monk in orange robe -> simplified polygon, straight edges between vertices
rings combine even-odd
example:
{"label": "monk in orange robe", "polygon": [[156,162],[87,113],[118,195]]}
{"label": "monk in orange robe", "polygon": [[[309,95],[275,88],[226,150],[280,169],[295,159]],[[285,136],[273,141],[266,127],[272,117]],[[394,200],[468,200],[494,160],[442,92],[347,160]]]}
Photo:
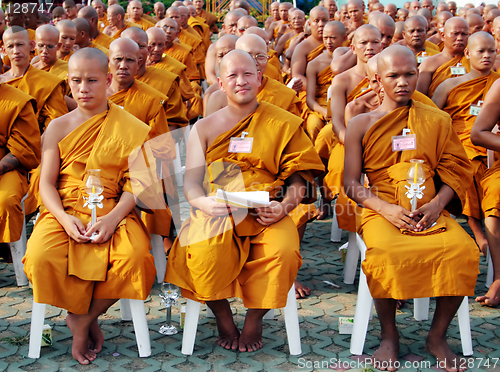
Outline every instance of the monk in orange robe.
{"label": "monk in orange robe", "polygon": [[289,12],[293,5],[287,2],[279,3],[279,20],[275,21],[269,26],[268,31],[269,39],[274,42],[272,43],[276,46],[282,36],[283,35],[290,31],[290,23],[289,16],[290,16]]}
{"label": "monk in orange robe", "polygon": [[177,128],[186,126],[188,122],[179,86],[179,76],[169,71],[156,68],[152,66],[146,68],[146,63],[148,56],[148,38],[146,32],[139,28],[135,27],[131,27],[123,32],[122,37],[131,39],[137,43],[139,47],[140,58],[139,63],[139,67],[135,78],[140,81],[146,83],[168,97],[166,109],[166,118],[171,129],[172,130]]}
{"label": "monk in orange robe", "polygon": [[[126,38],[121,38],[114,41],[110,47],[110,57],[109,70],[113,77],[112,81],[107,90],[107,96],[109,101],[117,105],[151,127],[150,138],[160,137],[151,148],[154,156],[160,163],[164,162],[168,163],[175,158],[175,145],[169,131],[166,115],[167,97],[148,85],[135,79],[139,65],[139,46],[133,41]],[[169,239],[172,216],[170,209],[166,207],[159,209],[155,209],[153,214],[143,213],[143,220],[150,234],[157,234]],[[157,191],[163,195],[163,191],[159,187]],[[167,164],[165,170],[169,169]]]}
{"label": "monk in orange robe", "polygon": [[[381,344],[372,356],[374,368],[396,370],[394,363],[398,360],[399,336],[395,321],[396,299],[436,297],[436,311],[426,342],[426,348],[449,372],[459,370],[460,358],[451,351],[446,341],[446,332],[453,317],[466,296],[473,295],[478,272],[479,254],[472,239],[448,213],[459,214],[465,199],[465,191],[471,182],[472,169],[459,138],[451,126],[450,116],[437,109],[411,100],[418,78],[417,64],[413,52],[405,46],[394,45],[381,52],[378,61],[378,79],[384,90],[384,99],[380,107],[369,113],[356,116],[348,126],[345,143],[347,148],[344,186],[350,198],[364,206],[358,231],[367,246],[366,257],[362,264],[381,324]],[[422,159],[424,195],[411,208],[411,200],[406,196],[407,172],[413,167],[412,159]],[[406,148],[401,151],[393,151],[391,139],[406,133],[407,128],[415,137],[416,149]],[[368,177],[369,188],[360,183],[362,172]]]}
{"label": "monk in orange robe", "polygon": [[35,47],[37,51],[38,58],[37,62],[32,61],[32,65],[40,70],[48,72],[66,81],[68,69],[66,62],[57,58],[57,51],[60,49],[61,45],[59,41],[59,31],[55,26],[47,25],[42,25],[36,29],[35,43],[36,41]]}
{"label": "monk in orange robe", "polygon": [[[197,122],[190,134],[187,151],[192,155],[187,159],[184,185],[186,198],[191,205],[191,216],[183,225],[170,253],[165,280],[181,287],[183,296],[207,304],[215,314],[219,333],[218,344],[227,349],[249,352],[262,348],[262,318],[268,309],[283,307],[300,265],[299,240],[295,225],[287,214],[301,202],[314,178],[314,172],[322,169],[322,165],[309,140],[301,128],[301,119],[273,105],[256,100],[261,77],[255,66],[255,62],[245,51],[233,50],[223,58],[220,68],[220,86],[228,95],[228,107],[209,117]],[[229,191],[269,191],[270,206],[250,210],[250,215],[242,208],[236,209],[225,203],[217,202],[214,193],[219,188]],[[241,334],[234,323],[227,298],[240,297],[248,309],[244,327]],[[252,152],[227,152],[232,138],[240,138],[243,132],[253,139]],[[245,82],[245,91],[240,90],[236,80]],[[209,247],[212,260],[206,260]],[[277,199],[278,190],[283,198]],[[267,288],[263,294],[263,284]]]}
{"label": "monk in orange robe", "polygon": [[[284,83],[281,68],[281,64],[276,54],[272,49],[268,51],[268,62],[267,67],[265,71],[265,75],[272,79],[281,83]],[[262,28],[252,26],[245,30],[244,35],[248,35],[251,34],[256,35],[261,37],[268,46],[269,42],[269,39],[266,31],[261,29]]]}
{"label": "monk in orange robe", "polygon": [[444,26],[447,20],[453,17],[453,14],[448,11],[442,11],[437,14],[435,18],[436,22],[436,26],[438,30],[438,32],[427,39],[428,42],[432,42],[433,44],[437,46],[438,50],[442,52],[444,48],[444,43],[443,34],[442,30],[444,30]]}
{"label": "monk in orange robe", "polygon": [[420,64],[428,57],[438,54],[440,50],[426,46],[426,37],[427,21],[421,16],[416,15],[409,18],[404,22],[404,28],[402,32],[403,38],[403,44],[409,48],[413,51],[416,57],[418,65]]}
{"label": "monk in orange robe", "polygon": [[[108,18],[107,20],[106,8],[104,4],[101,0],[94,0],[91,2],[91,6],[97,13],[97,20],[96,18],[98,30],[102,31],[105,27],[109,25]],[[108,46],[104,46],[106,47],[109,48],[109,44]],[[82,9],[80,9],[79,14],[81,10]],[[78,16],[80,17],[80,13]]]}
{"label": "monk in orange robe", "polygon": [[[106,311],[117,299],[124,298],[146,300],[155,279],[154,257],[149,253],[149,239],[135,211],[136,195],[147,205],[147,193],[141,192],[147,188],[148,174],[156,169],[143,170],[135,164],[146,161],[142,154],[148,152],[144,143],[149,137],[150,128],[132,115],[106,100],[106,87],[112,81],[108,71],[108,60],[104,53],[94,48],[86,48],[76,52],[69,61],[69,83],[79,108],[52,122],[44,139],[40,182],[43,205],[23,260],[25,272],[33,286],[34,300],[39,303],[46,303],[69,310],[66,321],[73,335],[72,355],[80,364],[88,364],[95,359],[102,346],[104,338],[97,322],[98,316]],[[98,222],[91,226],[91,210],[84,203],[87,196],[84,179],[88,169],[100,169],[103,188],[102,208],[97,208]]]}
{"label": "monk in orange robe", "polygon": [[124,8],[117,4],[109,6],[107,16],[109,24],[102,32],[107,35],[113,39],[116,39],[120,37],[122,32],[129,27],[141,27],[133,23],[125,20],[125,13]]}
{"label": "monk in orange robe", "polygon": [[101,32],[98,26],[98,14],[94,8],[89,6],[81,8],[78,13],[78,17],[86,19],[89,24],[90,29],[89,33],[90,39],[91,37],[93,43],[101,46],[109,50],[109,46],[113,39],[107,35]]}
{"label": "monk in orange robe", "polygon": [[188,25],[198,32],[198,33],[202,38],[206,51],[212,43],[210,37],[211,37],[210,26],[207,24],[205,19],[197,16],[197,12],[195,7],[192,5],[187,6],[189,13]]}
{"label": "monk in orange robe", "polygon": [[483,190],[481,186],[481,181],[488,167],[486,148],[473,145],[470,138],[471,131],[477,116],[478,112],[471,112],[471,107],[479,106],[494,82],[500,78],[500,74],[492,71],[496,55],[496,51],[494,38],[483,30],[470,36],[468,42],[468,47],[465,52],[471,66],[471,72],[460,77],[448,79],[438,87],[432,98],[436,105],[451,116],[453,126],[464,146],[465,150],[474,170],[474,176],[473,181],[466,194],[466,202],[463,208],[463,214],[468,217],[468,223],[474,234],[477,244],[485,256],[488,244],[482,225],[483,214],[481,208],[481,203],[483,196]]}
{"label": "monk in orange robe", "polygon": [[102,51],[109,56],[109,49],[102,46],[95,42],[91,40],[90,35],[90,26],[88,22],[85,18],[79,18],[74,18],[73,22],[77,29],[77,35],[75,43],[81,49],[86,47],[90,47],[98,49]]}
{"label": "monk in orange robe", "polygon": [[2,114],[0,121],[0,248],[0,253],[6,262],[13,262],[9,260],[10,252],[6,243],[18,241],[21,237],[22,230],[24,225],[24,216],[21,206],[21,201],[28,191],[28,185],[27,172],[39,166],[41,148],[40,134],[36,119],[34,108],[36,104],[31,96],[6,84],[0,84],[0,105]]}
{"label": "monk in orange robe", "polygon": [[300,36],[304,31],[305,22],[306,22],[305,14],[301,9],[296,9],[291,12],[289,16],[290,20],[291,31],[283,35],[275,46],[275,52],[278,57],[282,55],[289,47],[292,40]]}
{"label": "monk in orange robe", "polygon": [[57,58],[67,62],[73,53],[73,48],[75,44],[77,31],[75,24],[69,20],[61,20],[56,26],[59,31],[59,41],[61,44],[61,46],[57,52]]}
{"label": "monk in orange robe", "polygon": [[192,5],[196,8],[198,16],[203,18],[205,19],[207,24],[210,28],[211,35],[215,33],[216,35],[219,31],[217,25],[217,17],[211,13],[202,8],[205,4],[205,0],[194,0]]}
{"label": "monk in orange robe", "polygon": [[[324,184],[326,184],[331,192],[331,197],[339,194],[335,207],[337,220],[340,228],[351,232],[355,231],[355,222],[353,206],[348,200],[342,186],[343,168],[343,162],[345,150],[344,141],[346,127],[345,114],[345,107],[350,102],[360,93],[367,89],[369,85],[367,77],[366,64],[371,57],[380,52],[382,48],[380,31],[375,27],[369,24],[361,26],[357,29],[352,40],[351,49],[357,56],[357,62],[356,66],[339,75],[335,76],[331,83],[333,87],[331,100],[332,128],[325,126],[323,131],[333,130],[334,136],[332,135],[330,141],[338,143],[332,149],[329,157],[328,166],[328,173],[324,179]],[[320,140],[319,145],[322,144]]]}
{"label": "monk in orange robe", "polygon": [[454,17],[446,21],[443,33],[444,41],[444,48],[442,52],[434,56],[425,59],[419,67],[419,78],[417,90],[425,94],[429,97],[432,97],[437,87],[444,81],[449,78],[464,75],[470,71],[470,64],[464,55],[464,51],[466,47],[469,35],[468,24],[463,18],[458,17]]}
{"label": "monk in orange robe", "polygon": [[310,16],[311,36],[304,40],[295,49],[291,61],[291,77],[298,79],[302,82],[302,87],[298,97],[302,100],[303,114],[304,112],[303,118],[306,118],[307,108],[306,99],[307,83],[306,72],[307,64],[323,52],[325,48],[322,37],[324,25],[329,22],[329,14],[327,9],[321,6],[311,9]]}
{"label": "monk in orange robe", "polygon": [[150,28],[155,26],[155,24],[143,18],[143,7],[141,1],[133,0],[128,3],[127,10],[128,21],[137,25],[139,25],[135,27],[141,27],[145,31]]}

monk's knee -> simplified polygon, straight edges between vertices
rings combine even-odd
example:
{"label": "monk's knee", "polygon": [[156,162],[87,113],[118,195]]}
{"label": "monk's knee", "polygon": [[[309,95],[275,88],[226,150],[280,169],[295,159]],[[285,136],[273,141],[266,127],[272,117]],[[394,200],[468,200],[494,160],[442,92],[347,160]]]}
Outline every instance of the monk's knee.
{"label": "monk's knee", "polygon": [[0,194],[0,218],[6,218],[6,216],[18,213],[22,214],[21,201],[21,197],[15,192],[9,192],[9,190],[4,190],[7,191]]}

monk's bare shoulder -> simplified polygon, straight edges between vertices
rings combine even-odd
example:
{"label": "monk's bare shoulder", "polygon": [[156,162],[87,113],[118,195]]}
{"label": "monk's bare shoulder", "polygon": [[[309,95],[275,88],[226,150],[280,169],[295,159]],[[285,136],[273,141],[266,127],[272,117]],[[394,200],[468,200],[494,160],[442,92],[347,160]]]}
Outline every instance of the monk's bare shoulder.
{"label": "monk's bare shoulder", "polygon": [[435,55],[424,59],[419,68],[420,71],[434,72],[435,71],[444,63],[446,62],[446,58],[441,54],[443,53],[440,53]]}
{"label": "monk's bare shoulder", "polygon": [[66,114],[51,121],[47,127],[44,133],[44,137],[46,138],[50,137],[52,142],[58,143],[80,125],[84,122],[78,117],[76,110],[74,110]]}
{"label": "monk's bare shoulder", "polygon": [[337,47],[333,53],[333,59],[336,59],[334,58],[339,57],[347,53],[351,49],[348,47]]}
{"label": "monk's bare shoulder", "polygon": [[227,106],[227,97],[226,93],[221,91],[222,90],[217,90],[210,94],[207,104],[207,112],[210,116],[214,113]]}
{"label": "monk's bare shoulder", "polygon": [[361,140],[366,133],[380,118],[384,116],[384,113],[379,112],[375,111],[365,113],[361,113],[357,115],[350,119],[347,125],[348,130],[349,134],[357,140]]}
{"label": "monk's bare shoulder", "polygon": [[462,76],[447,79],[442,83],[441,83],[439,87],[442,86],[441,94],[443,94],[448,95],[451,91],[452,90],[459,85],[468,81],[472,79],[466,75]]}

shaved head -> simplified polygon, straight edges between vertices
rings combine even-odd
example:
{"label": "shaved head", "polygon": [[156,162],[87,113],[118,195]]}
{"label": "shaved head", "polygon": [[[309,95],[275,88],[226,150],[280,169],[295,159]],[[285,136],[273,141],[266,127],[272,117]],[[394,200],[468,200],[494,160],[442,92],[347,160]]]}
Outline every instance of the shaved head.
{"label": "shaved head", "polygon": [[495,48],[495,43],[494,39],[492,35],[488,33],[483,31],[480,31],[475,33],[469,37],[467,45],[470,50],[471,50],[478,47],[478,45],[483,44],[488,44],[493,48]]}
{"label": "shaved head", "polygon": [[485,72],[491,71],[495,63],[497,51],[494,37],[490,34],[484,31],[478,31],[469,37],[467,48],[465,51],[465,55],[470,61],[471,68],[476,71]]}
{"label": "shaved head", "polygon": [[242,50],[234,49],[236,50],[231,51],[224,56],[220,64],[220,71],[221,77],[231,63],[240,63],[244,64],[248,68],[249,68],[257,73],[257,67],[255,61],[250,54]]}
{"label": "shaved head", "polygon": [[251,27],[256,27],[258,26],[258,22],[254,17],[249,15],[245,15],[238,20],[237,25],[237,32],[239,36],[243,35],[243,34],[246,30],[247,29]]}
{"label": "shaved head", "polygon": [[70,57],[68,66],[69,74],[71,74],[72,69],[76,67],[86,66],[90,69],[98,69],[106,75],[108,74],[108,58],[105,53],[98,49],[94,48],[83,48],[78,50]]}
{"label": "shaved head", "polygon": [[452,17],[446,21],[445,26],[444,24],[445,31],[446,33],[446,31],[458,26],[462,27],[466,27],[468,30],[468,24],[466,20],[460,17]]}
{"label": "shaved head", "polygon": [[56,40],[56,44],[59,40],[59,31],[55,26],[49,25],[43,25],[37,28],[35,37],[38,39],[39,38],[46,38],[44,37],[52,38]]}
{"label": "shaved head", "polygon": [[469,31],[471,35],[479,31],[482,31],[483,28],[485,23],[483,19],[479,14],[473,13],[468,15],[467,14],[466,20],[469,25]]}
{"label": "shaved head", "polygon": [[242,50],[250,54],[254,59],[259,71],[264,74],[267,68],[268,61],[267,50],[267,45],[261,37],[251,34],[240,36],[240,38],[236,41],[235,49]]}
{"label": "shaved head", "polygon": [[395,23],[392,17],[386,14],[382,13],[375,13],[372,17],[368,23],[374,26],[380,31],[381,35],[381,42],[384,49],[390,45],[391,45],[395,30]]}
{"label": "shaved head", "polygon": [[74,25],[75,24],[77,31],[78,32],[83,32],[87,34],[87,36],[90,32],[90,26],[87,20],[83,18],[77,18],[73,20]]}
{"label": "shaved head", "polygon": [[122,32],[121,36],[135,41],[140,40],[146,44],[147,46],[148,37],[147,33],[141,28],[137,27],[130,27],[128,28]]}
{"label": "shaved head", "polygon": [[15,34],[16,38],[21,38],[24,40],[29,43],[30,39],[29,40],[29,35],[26,29],[22,27],[18,26],[12,26],[5,31],[3,35],[3,40],[6,44],[6,40],[13,37]]}
{"label": "shaved head", "polygon": [[250,27],[245,31],[244,35],[248,35],[251,34],[259,36],[266,42],[266,45],[269,41],[269,37],[267,32],[262,29],[258,27]]}
{"label": "shaved head", "polygon": [[121,15],[122,17],[122,19],[125,15],[125,10],[120,5],[117,4],[109,6],[108,11],[108,15],[114,15],[112,16]]}
{"label": "shaved head", "polygon": [[138,54],[139,48],[137,44],[137,43],[132,40],[128,38],[118,38],[111,43],[109,48],[109,52],[110,58],[117,53],[119,53],[121,50],[126,49]]}
{"label": "shaved head", "polygon": [[445,24],[447,20],[453,17],[452,13],[448,11],[442,11],[444,12],[440,12],[436,17],[436,20],[437,26],[439,29],[444,28],[444,24]]}
{"label": "shaved head", "polygon": [[375,26],[368,24],[364,25],[360,27],[354,32],[353,41],[354,42],[368,34],[376,35],[380,38],[381,36],[380,32]]}
{"label": "shaved head", "polygon": [[379,30],[372,25],[366,24],[358,28],[355,32],[352,40],[351,49],[356,55],[359,63],[359,61],[366,63],[369,59],[382,50],[381,38],[381,34]]}
{"label": "shaved head", "polygon": [[237,10],[232,10],[234,11],[229,11],[226,15],[224,19],[223,26],[224,32],[227,34],[231,34],[235,35],[237,32],[237,24],[239,19],[245,15],[241,12]]}

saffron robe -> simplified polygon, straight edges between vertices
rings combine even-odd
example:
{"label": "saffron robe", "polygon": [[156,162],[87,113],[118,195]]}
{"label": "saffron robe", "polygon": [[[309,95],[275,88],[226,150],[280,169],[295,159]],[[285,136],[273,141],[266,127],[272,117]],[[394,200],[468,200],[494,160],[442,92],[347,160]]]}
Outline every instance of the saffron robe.
{"label": "saffron robe", "polygon": [[20,240],[24,222],[24,215],[21,205],[21,201],[28,191],[28,185],[27,172],[39,166],[41,153],[41,138],[34,110],[36,103],[32,97],[18,89],[6,84],[0,84],[0,132],[0,160],[5,156],[10,153],[19,161],[21,166],[4,174],[0,175],[0,242],[5,243],[14,242]]}
{"label": "saffron robe", "polygon": [[447,79],[453,77],[457,77],[457,75],[452,75],[450,68],[455,66],[460,62],[465,68],[467,73],[470,72],[470,62],[464,55],[460,55],[455,57],[446,63],[441,65],[434,73],[428,90],[427,96],[432,97],[435,91],[440,84]]}
{"label": "saffron robe", "polygon": [[[306,120],[308,115],[308,107],[306,101],[306,91],[304,90],[300,92],[299,92],[298,96],[302,103],[301,116],[304,120]],[[324,44],[322,43],[315,48],[310,52],[308,54],[306,60],[307,62],[305,67],[307,70],[307,63],[308,63],[321,54],[325,48]]]}
{"label": "saffron robe", "polygon": [[[191,207],[191,217],[185,221],[169,255],[165,280],[181,287],[183,296],[198,301],[214,300],[239,296],[247,308],[277,308],[285,306],[288,292],[296,277],[301,262],[297,229],[288,216],[268,227],[258,224],[251,210],[248,215],[243,208],[229,216],[211,217],[200,210]],[[213,195],[219,188],[231,191],[269,191],[272,201],[282,190],[285,180],[296,173],[312,184],[315,171],[320,171],[323,167],[309,140],[301,128],[301,119],[271,104],[260,102],[258,108],[228,131],[219,135],[206,151],[207,170],[204,185],[207,195]],[[228,153],[230,137],[240,137],[244,130],[254,139],[252,153]]]}
{"label": "saffron robe", "polygon": [[463,214],[467,216],[481,220],[483,216],[481,208],[481,203],[483,196],[483,190],[481,186],[481,180],[487,168],[487,152],[485,148],[472,144],[470,137],[471,131],[477,117],[470,114],[469,110],[471,105],[477,105],[479,100],[483,101],[492,84],[500,77],[500,74],[492,71],[489,76],[481,77],[467,81],[453,88],[449,93],[447,101],[443,111],[447,112],[452,118],[452,124],[460,139],[465,149],[466,154],[474,169],[473,177],[473,181],[467,191],[466,196],[466,200],[463,209]]}
{"label": "saffron robe", "polygon": [[297,97],[295,91],[288,87],[275,81],[264,75],[262,79],[257,98],[259,102],[264,101],[275,105],[297,116],[300,116],[300,101]]}
{"label": "saffron robe", "polygon": [[[112,237],[107,242],[100,244],[87,243],[81,244],[69,238],[64,229],[52,214],[42,205],[41,212],[28,243],[26,254],[23,260],[25,272],[33,286],[34,301],[66,309],[74,314],[87,314],[92,298],[99,299],[125,298],[146,300],[155,279],[154,257],[150,254],[149,237],[135,211],[131,211],[118,225]],[[85,226],[91,219],[91,213],[83,198],[86,194],[83,180],[88,169],[100,169],[103,186],[103,208],[96,208],[98,217],[108,214],[116,205],[123,192],[129,192],[144,200],[148,174],[155,171],[138,165],[146,160],[141,155],[147,151],[147,145],[143,145],[148,138],[150,127],[110,102],[109,109],[86,121],[59,142],[59,148],[61,161],[57,187],[65,212],[79,218]],[[128,130],[122,129],[125,122]]]}
{"label": "saffron robe", "polygon": [[165,49],[164,54],[169,56],[186,65],[186,73],[189,80],[200,80],[200,75],[197,67],[195,63],[191,47],[185,44],[173,42],[171,46]]}
{"label": "saffron robe", "polygon": [[148,20],[141,17],[138,21],[130,19],[130,22],[136,24],[137,26],[135,27],[138,27],[146,31],[150,28],[153,27],[155,27],[155,23],[153,23]]}
{"label": "saffron robe", "polygon": [[103,47],[108,49],[109,51],[109,47],[113,39],[107,35],[101,32],[99,32],[99,33],[93,41],[95,43],[102,46]]}
{"label": "saffron robe", "polygon": [[211,13],[207,12],[204,8],[198,14],[198,16],[204,18],[209,27],[211,32],[216,34],[220,31],[219,30],[217,26],[217,17]]}
{"label": "saffron robe", "polygon": [[[327,93],[332,81],[334,75],[329,65],[316,75],[316,88],[315,99],[317,103],[321,105],[321,107],[327,108],[328,104],[327,97]],[[323,117],[323,115],[317,112],[313,111],[309,109],[309,114],[307,118],[306,124],[307,132],[313,143],[314,143],[320,131],[327,123],[327,118]]]}
{"label": "saffron robe", "polygon": [[[362,264],[372,296],[376,298],[390,298],[401,299],[446,296],[473,296],[478,272],[479,252],[473,240],[448,213],[459,214],[465,199],[465,193],[472,179],[472,169],[459,139],[452,127],[449,115],[435,108],[412,100],[410,105],[396,109],[376,122],[363,137],[363,171],[368,178],[371,190],[382,200],[411,210],[410,200],[405,194],[406,177],[410,166],[410,159],[422,159],[425,176],[423,199],[418,199],[417,208],[430,201],[436,194],[443,183],[452,188],[457,195],[438,218],[436,225],[422,232],[401,231],[379,214],[369,209],[363,209],[359,231],[367,247],[366,258]],[[392,152],[391,136],[401,135],[404,128],[410,129],[412,134],[416,134],[417,150]]]}

